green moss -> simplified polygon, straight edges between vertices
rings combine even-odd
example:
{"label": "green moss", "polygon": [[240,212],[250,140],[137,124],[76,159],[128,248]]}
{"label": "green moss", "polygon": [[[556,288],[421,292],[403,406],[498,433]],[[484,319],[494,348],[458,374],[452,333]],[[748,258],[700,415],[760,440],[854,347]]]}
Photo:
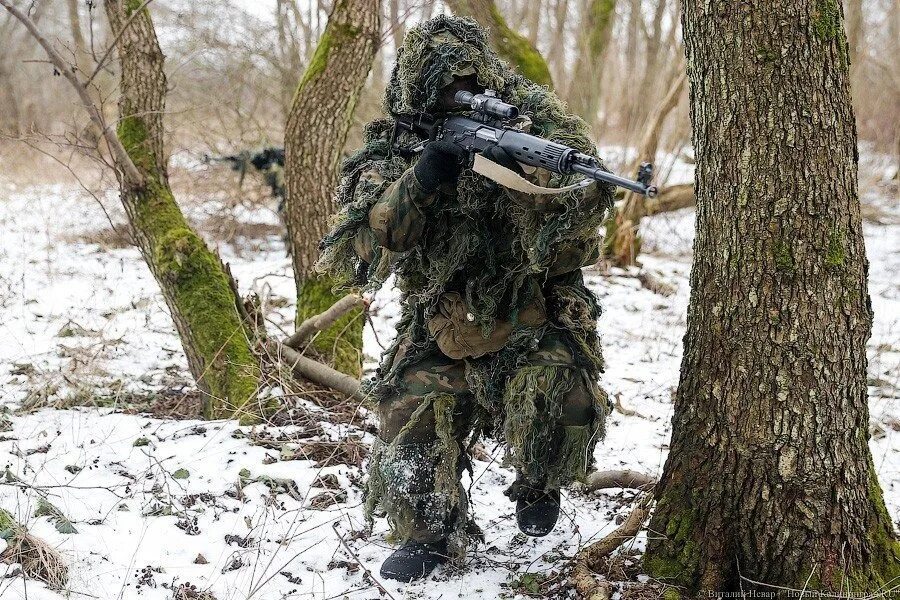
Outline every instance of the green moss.
{"label": "green moss", "polygon": [[773,63],[777,61],[779,56],[776,51],[766,46],[761,46],[758,50],[756,54],[758,60],[763,63],[769,64]]}
{"label": "green moss", "polygon": [[614,17],[615,13],[616,0],[593,0],[590,7],[592,27],[588,43],[592,56],[599,58],[605,49],[605,40],[609,38],[606,33],[611,26],[611,22]]}
{"label": "green moss", "polygon": [[491,13],[492,24],[497,39],[496,48],[499,55],[513,65],[523,76],[540,85],[552,86],[552,80],[547,63],[541,55],[530,43],[526,38],[509,27],[496,5],[492,4]]}
{"label": "green moss", "polygon": [[[668,583],[690,587],[696,584],[695,580],[699,575],[699,561],[702,548],[694,539],[695,518],[693,512],[687,507],[679,511],[668,510],[668,505],[673,502],[664,496],[657,504],[656,512],[667,516],[665,538],[650,547],[644,557],[644,567],[647,573]],[[686,499],[682,499],[677,506],[688,503]]]}
{"label": "green moss", "polygon": [[133,161],[138,168],[146,172],[155,173],[157,169],[155,158],[152,151],[148,146],[148,132],[144,120],[136,116],[126,116],[121,119],[117,126],[117,136]]}
{"label": "green moss", "polygon": [[666,588],[663,594],[663,600],[681,600],[681,593],[675,588],[670,587]]}
{"label": "green moss", "polygon": [[829,266],[836,267],[840,267],[844,265],[845,257],[845,241],[843,233],[834,229],[830,234],[826,254],[826,262]]}
{"label": "green moss", "polygon": [[0,539],[9,540],[21,530],[21,527],[8,511],[0,508]]}
{"label": "green moss", "polygon": [[842,32],[841,13],[841,7],[837,0],[817,0],[813,17],[813,28],[818,37],[824,40],[830,41],[838,38]]}
{"label": "green moss", "polygon": [[[255,395],[259,376],[257,362],[250,348],[243,325],[236,310],[234,294],[219,260],[186,224],[179,226],[168,223],[166,228],[156,240],[154,258],[160,277],[168,278],[174,291],[174,300],[186,322],[190,324],[192,342],[206,362],[203,380],[215,400],[205,403],[207,417],[218,418],[241,414],[245,406]],[[162,229],[164,224],[151,220],[147,230]],[[164,209],[162,216],[173,211]]]}
{"label": "green moss", "polygon": [[124,4],[126,16],[130,16],[136,11],[144,4],[144,0],[125,0]]}
{"label": "green moss", "polygon": [[790,246],[783,238],[776,241],[773,251],[777,270],[786,273],[791,273],[794,269],[794,262]]}
{"label": "green moss", "polygon": [[[329,328],[318,333],[312,343],[312,347],[319,353],[330,360],[336,369],[351,376],[359,377],[361,373],[362,335],[364,320],[362,310],[358,308],[350,311],[339,319]],[[305,279],[298,290],[297,299],[297,324],[308,318],[323,312],[343,296],[332,291],[333,281],[327,276],[314,275]]]}

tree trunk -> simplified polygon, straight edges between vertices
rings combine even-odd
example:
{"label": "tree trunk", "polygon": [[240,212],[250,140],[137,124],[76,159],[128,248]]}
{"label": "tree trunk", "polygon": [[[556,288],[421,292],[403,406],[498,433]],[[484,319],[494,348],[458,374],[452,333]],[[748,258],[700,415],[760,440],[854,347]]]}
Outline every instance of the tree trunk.
{"label": "tree trunk", "polygon": [[863,46],[863,42],[864,22],[862,0],[845,0],[846,30],[848,44],[851,64],[851,80],[855,81],[855,76],[861,61],[861,53]]}
{"label": "tree trunk", "polygon": [[541,18],[543,10],[543,0],[530,0],[527,5],[527,13],[528,17],[527,24],[527,39],[530,45],[536,48],[538,43],[540,30]]}
{"label": "tree trunk", "polygon": [[[297,294],[297,324],[312,315],[321,313],[341,297],[332,293],[330,279],[316,274],[313,269],[319,253],[318,244],[328,230],[328,219],[337,209],[333,198],[339,175],[339,162],[357,103],[380,41],[379,1],[375,0],[338,0],[296,92],[286,128],[286,201]],[[337,369],[349,375],[358,377],[361,371],[362,329],[362,312],[357,308],[314,339],[313,347]]]}
{"label": "tree trunk", "polygon": [[138,16],[131,13],[142,3],[136,1],[106,0],[106,9],[116,41],[121,67],[118,137],[143,179],[140,185],[120,172],[121,200],[128,215],[134,237],[143,256],[159,284],[181,339],[192,374],[206,397],[205,411],[208,416],[218,418],[236,416],[251,418],[259,413],[250,401],[255,398],[259,377],[259,367],[237,308],[237,297],[232,290],[230,278],[219,259],[189,226],[173,197],[167,178],[167,162],[164,152],[163,116],[166,86],[162,55],[148,9],[144,8]]}
{"label": "tree trunk", "polygon": [[595,125],[601,97],[601,86],[605,53],[610,41],[615,14],[616,0],[589,0],[585,4],[585,11],[581,25],[582,31],[579,41],[579,48],[567,95],[572,110],[586,120],[589,125]]}
{"label": "tree trunk", "polygon": [[569,4],[569,0],[555,0],[554,11],[554,26],[552,30],[551,41],[549,50],[547,54],[547,61],[549,66],[552,70],[555,81],[565,81],[568,70],[565,61],[566,31]]}
{"label": "tree trunk", "polygon": [[447,0],[446,3],[454,14],[471,17],[487,29],[493,48],[525,77],[538,84],[552,86],[552,79],[546,62],[537,49],[521,34],[511,29],[495,4],[493,0]]}
{"label": "tree trunk", "polygon": [[1,131],[17,138],[25,128],[22,118],[18,96],[15,92],[14,80],[11,71],[7,69],[4,63],[4,59],[0,56],[0,91],[2,91],[0,98],[3,102],[4,110],[4,114],[0,118],[0,131]]}
{"label": "tree trunk", "polygon": [[774,0],[764,3],[710,3],[700,0],[683,0],[683,25],[689,76],[693,141],[697,159],[697,233],[681,376],[675,400],[671,449],[657,493],[658,503],[651,523],[645,567],[651,575],[698,591],[774,590],[768,586],[873,593],[900,574],[900,546],[885,506],[869,449],[865,345],[872,328],[857,183],[856,133],[849,89],[847,48],[839,3],[832,0]]}
{"label": "tree trunk", "polygon": [[405,26],[404,22],[405,18],[401,19],[400,10],[400,0],[390,0],[389,4],[390,24],[391,32],[395,50],[401,47],[405,34]]}

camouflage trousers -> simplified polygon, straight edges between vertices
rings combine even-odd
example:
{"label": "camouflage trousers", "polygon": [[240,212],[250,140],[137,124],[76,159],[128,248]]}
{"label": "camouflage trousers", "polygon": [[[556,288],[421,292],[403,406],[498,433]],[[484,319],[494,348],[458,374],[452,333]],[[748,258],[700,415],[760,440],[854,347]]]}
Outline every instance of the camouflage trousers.
{"label": "camouflage trousers", "polygon": [[435,351],[406,366],[401,373],[399,390],[379,402],[380,431],[370,466],[369,501],[385,511],[396,539],[429,542],[447,538],[453,551],[461,555],[465,547],[465,529],[468,523],[466,492],[460,482],[461,474],[469,464],[467,451],[473,427],[485,429],[483,418],[494,419],[489,425],[506,441],[508,462],[517,470],[517,480],[507,493],[514,500],[518,489],[557,489],[585,475],[592,464],[593,449],[600,438],[608,409],[606,397],[596,383],[597,375],[579,367],[564,331],[550,329],[514,369],[502,375],[501,411],[481,411],[483,403],[474,397],[466,378],[467,360],[455,360]]}

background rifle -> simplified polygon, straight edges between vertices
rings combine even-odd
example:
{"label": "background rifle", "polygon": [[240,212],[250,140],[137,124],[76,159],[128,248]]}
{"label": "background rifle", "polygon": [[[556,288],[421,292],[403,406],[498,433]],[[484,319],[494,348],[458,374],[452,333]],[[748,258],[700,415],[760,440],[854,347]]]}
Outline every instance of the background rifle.
{"label": "background rifle", "polygon": [[203,160],[204,164],[215,163],[226,163],[230,165],[231,169],[239,173],[239,186],[242,184],[247,171],[251,167],[263,174],[265,182],[270,188],[273,196],[283,201],[284,195],[283,169],[284,165],[284,148],[278,147],[266,147],[254,153],[246,149],[236,154],[219,156],[204,155]]}

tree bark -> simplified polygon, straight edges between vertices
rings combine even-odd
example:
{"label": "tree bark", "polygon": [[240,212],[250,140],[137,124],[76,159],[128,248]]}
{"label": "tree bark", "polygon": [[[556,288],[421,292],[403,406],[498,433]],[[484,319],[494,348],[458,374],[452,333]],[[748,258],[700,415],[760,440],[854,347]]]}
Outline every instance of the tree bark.
{"label": "tree bark", "polygon": [[[318,257],[318,243],[328,231],[328,219],[336,210],[334,192],[339,176],[339,162],[357,103],[380,41],[379,1],[375,0],[337,0],[312,58],[303,75],[294,98],[287,124],[285,138],[286,160],[285,170],[287,214],[297,292],[297,325],[309,317],[323,312],[343,296],[333,294],[331,280],[314,272],[314,265]],[[339,371],[358,378],[361,370],[363,312],[356,308],[314,338],[313,347]]]}
{"label": "tree bark", "polygon": [[872,329],[857,181],[856,131],[850,97],[847,49],[840,6],[835,0],[775,0],[764,3],[713,3],[684,0],[682,18],[690,84],[690,106],[696,157],[697,223],[691,295],[680,380],[675,400],[671,450],[660,482],[644,566],[650,575],[698,591],[774,590],[771,586],[872,594],[900,575],[900,546],[882,496],[869,448],[865,345]]}
{"label": "tree bark", "polygon": [[259,367],[237,308],[238,300],[232,290],[230,278],[219,259],[190,227],[173,197],[167,178],[167,160],[164,153],[163,111],[167,88],[163,65],[164,60],[148,9],[144,8],[137,14],[132,13],[143,4],[134,0],[106,0],[106,11],[110,21],[120,61],[121,77],[117,136],[143,180],[139,183],[119,170],[121,198],[139,249],[159,284],[181,339],[191,372],[205,396],[205,412],[210,417],[218,418],[236,416],[251,419],[259,414],[252,401],[255,397],[259,378]]}
{"label": "tree bark", "polygon": [[572,110],[586,120],[589,125],[595,124],[600,103],[602,79],[605,53],[610,41],[615,14],[616,0],[588,0],[585,4],[585,11],[581,25],[582,31],[579,41],[579,49],[567,96]]}
{"label": "tree bark", "polygon": [[546,62],[537,49],[524,36],[510,28],[493,0],[447,0],[446,3],[454,14],[471,17],[487,29],[493,48],[525,77],[538,84],[552,86],[553,82]]}

